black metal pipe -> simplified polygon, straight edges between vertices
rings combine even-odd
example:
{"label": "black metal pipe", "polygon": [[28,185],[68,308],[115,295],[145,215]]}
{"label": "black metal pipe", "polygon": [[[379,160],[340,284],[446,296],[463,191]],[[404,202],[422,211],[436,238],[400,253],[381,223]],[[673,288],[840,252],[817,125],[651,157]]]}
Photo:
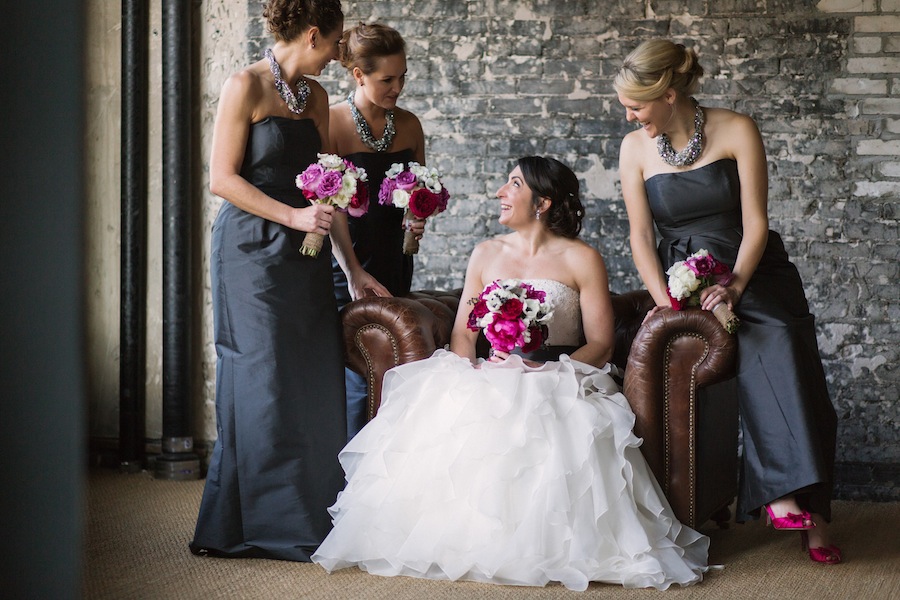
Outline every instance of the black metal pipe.
{"label": "black metal pipe", "polygon": [[191,3],[187,0],[162,0],[163,100],[162,104],[163,132],[163,421],[162,456],[157,460],[155,474],[160,478],[199,479],[199,461],[193,452],[191,386],[191,212],[191,63]]}
{"label": "black metal pipe", "polygon": [[144,457],[146,397],[145,378],[146,312],[147,170],[148,152],[148,17],[146,2],[139,0],[122,0],[122,17],[121,68],[122,72],[120,161],[121,168],[120,351],[119,415],[119,460],[122,468],[131,471],[141,469]]}

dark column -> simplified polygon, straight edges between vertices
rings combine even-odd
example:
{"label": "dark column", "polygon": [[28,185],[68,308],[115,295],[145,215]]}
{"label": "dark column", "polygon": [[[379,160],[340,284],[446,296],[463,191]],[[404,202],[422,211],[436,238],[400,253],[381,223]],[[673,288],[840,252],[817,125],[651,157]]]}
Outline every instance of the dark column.
{"label": "dark column", "polygon": [[187,0],[162,0],[163,120],[163,411],[162,454],[156,462],[155,477],[170,479],[196,479],[200,477],[199,459],[193,451],[191,385],[191,212],[191,39],[191,3]]}
{"label": "dark column", "polygon": [[121,65],[122,75],[121,108],[121,252],[120,331],[119,462],[124,471],[137,471],[143,467],[145,434],[146,388],[145,379],[147,244],[148,104],[148,14],[144,0],[124,0],[122,6],[122,42]]}

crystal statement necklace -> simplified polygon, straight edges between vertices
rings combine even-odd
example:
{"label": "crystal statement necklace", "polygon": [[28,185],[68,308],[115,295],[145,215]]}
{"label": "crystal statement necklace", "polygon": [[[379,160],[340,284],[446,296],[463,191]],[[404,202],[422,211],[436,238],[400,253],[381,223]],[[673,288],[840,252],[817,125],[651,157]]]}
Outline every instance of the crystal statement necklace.
{"label": "crystal statement necklace", "polygon": [[376,139],[373,135],[369,126],[365,119],[355,105],[353,99],[354,92],[352,90],[348,95],[347,100],[356,129],[362,142],[371,149],[377,152],[384,152],[390,147],[394,136],[396,132],[394,124],[394,110],[386,110],[386,122],[384,132],[381,139]]}
{"label": "crystal statement necklace", "polygon": [[699,104],[693,97],[691,99],[696,108],[694,119],[694,133],[685,148],[679,152],[675,151],[667,134],[662,133],[658,136],[657,143],[658,152],[661,158],[669,165],[679,167],[691,165],[699,158],[703,150],[703,137],[702,128],[705,121],[704,114]]}
{"label": "crystal statement necklace", "polygon": [[302,76],[297,81],[298,94],[295,96],[287,82],[282,78],[280,66],[278,64],[271,49],[265,49],[264,56],[268,59],[271,71],[274,77],[275,86],[279,94],[286,104],[289,110],[297,114],[301,113],[305,110],[308,98],[310,94],[310,87]]}

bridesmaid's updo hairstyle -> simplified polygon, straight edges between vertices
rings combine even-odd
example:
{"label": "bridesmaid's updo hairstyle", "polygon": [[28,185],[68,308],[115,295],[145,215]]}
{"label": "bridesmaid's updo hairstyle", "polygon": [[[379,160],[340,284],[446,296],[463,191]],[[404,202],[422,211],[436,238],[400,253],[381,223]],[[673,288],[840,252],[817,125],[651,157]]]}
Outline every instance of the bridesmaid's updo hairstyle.
{"label": "bridesmaid's updo hairstyle", "polygon": [[339,61],[349,72],[358,67],[364,75],[368,75],[375,71],[377,66],[377,60],[384,57],[405,54],[406,45],[399,32],[388,26],[379,23],[367,24],[360,22],[357,26],[350,28],[343,33],[339,48]]}
{"label": "bridesmaid's updo hairstyle", "polygon": [[571,169],[556,159],[537,156],[519,158],[517,163],[523,175],[524,180],[533,193],[532,199],[535,210],[540,206],[542,197],[551,199],[551,205],[546,214],[545,223],[550,231],[558,235],[569,238],[576,238],[581,230],[584,211],[580,196],[580,186],[577,177]]}
{"label": "bridesmaid's updo hairstyle", "polygon": [[263,15],[266,22],[267,31],[272,34],[277,41],[291,42],[310,27],[317,27],[323,35],[327,35],[343,25],[343,15],[340,0],[269,0],[264,4]]}
{"label": "bridesmaid's updo hairstyle", "polygon": [[661,97],[669,88],[673,88],[679,95],[692,96],[699,86],[699,81],[704,72],[700,65],[695,51],[665,39],[651,39],[642,43],[626,57],[613,83],[615,90],[627,98],[639,101],[652,101]]}

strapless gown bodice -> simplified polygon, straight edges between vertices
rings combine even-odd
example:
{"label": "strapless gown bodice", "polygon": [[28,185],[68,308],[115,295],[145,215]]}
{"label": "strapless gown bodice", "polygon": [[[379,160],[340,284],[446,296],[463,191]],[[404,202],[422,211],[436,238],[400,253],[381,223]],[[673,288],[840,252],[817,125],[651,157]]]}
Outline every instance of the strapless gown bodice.
{"label": "strapless gown bodice", "polygon": [[300,207],[310,205],[296,186],[296,177],[309,165],[317,161],[317,156],[321,149],[321,141],[313,119],[302,119],[298,120],[281,117],[270,116],[250,126],[245,154],[240,173],[243,178],[267,194],[294,207]]}

